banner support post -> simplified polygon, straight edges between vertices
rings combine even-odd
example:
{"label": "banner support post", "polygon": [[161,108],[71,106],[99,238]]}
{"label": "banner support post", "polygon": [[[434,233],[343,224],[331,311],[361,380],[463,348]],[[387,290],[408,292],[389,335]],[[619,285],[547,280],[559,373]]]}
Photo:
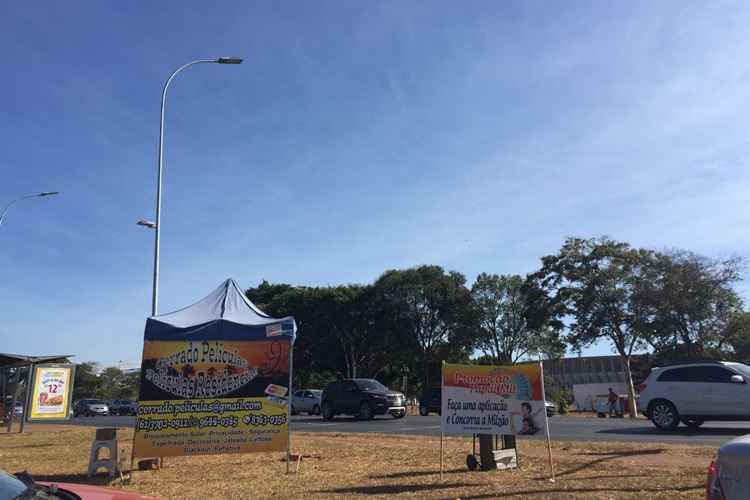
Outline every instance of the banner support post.
{"label": "banner support post", "polygon": [[20,420],[20,424],[19,433],[23,434],[24,430],[24,424],[26,420],[30,415],[32,406],[30,401],[31,399],[31,392],[32,386],[35,381],[33,380],[35,365],[31,362],[27,367],[26,385],[24,397],[24,403],[25,407],[22,415]]}
{"label": "banner support post", "polygon": [[[444,460],[444,435],[443,426],[442,411],[441,414],[441,427],[440,450],[440,481],[443,482]],[[441,366],[441,407],[443,403],[442,395],[444,380],[443,381],[444,374],[444,368],[445,362],[443,359]]]}
{"label": "banner support post", "polygon": [[542,399],[545,405],[544,412],[544,417],[548,449],[548,453],[550,472],[551,476],[550,481],[555,483],[555,478],[554,471],[552,454],[550,433],[549,428],[549,419],[547,415],[546,406],[546,396],[544,380],[544,373],[543,364],[541,356],[541,352],[538,352],[538,357],[540,369],[540,377],[542,393]]}
{"label": "banner support post", "polygon": [[291,446],[291,419],[292,397],[293,358],[293,348],[294,340],[290,338],[288,355],[289,359],[289,376],[287,398],[287,439],[286,462],[286,474],[290,474]]}
{"label": "banner support post", "polygon": [[444,434],[441,430],[440,449],[440,480],[442,483],[443,479],[444,459]]}

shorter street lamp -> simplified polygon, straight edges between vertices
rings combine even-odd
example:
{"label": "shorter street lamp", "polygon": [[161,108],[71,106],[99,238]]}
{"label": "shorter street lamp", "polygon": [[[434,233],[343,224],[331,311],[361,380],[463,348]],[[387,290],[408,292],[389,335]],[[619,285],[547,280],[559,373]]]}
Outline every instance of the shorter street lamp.
{"label": "shorter street lamp", "polygon": [[48,192],[44,192],[23,196],[13,200],[5,206],[0,214],[0,225],[1,225],[9,208],[13,205],[19,201],[26,199],[40,197],[45,197],[59,194],[59,191],[52,191]]}

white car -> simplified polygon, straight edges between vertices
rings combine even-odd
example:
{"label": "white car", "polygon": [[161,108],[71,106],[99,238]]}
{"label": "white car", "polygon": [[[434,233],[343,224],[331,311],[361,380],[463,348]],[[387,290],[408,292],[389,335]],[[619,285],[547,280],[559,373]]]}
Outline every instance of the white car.
{"label": "white car", "polygon": [[321,411],[321,402],[322,390],[307,389],[305,390],[298,390],[294,392],[292,400],[292,414],[296,414],[300,412],[305,412],[311,415],[319,415]]}
{"label": "white car", "polygon": [[735,362],[710,361],[675,365],[654,368],[639,389],[640,394],[639,407],[657,428],[664,430],[675,429],[681,422],[690,427],[697,428],[706,421],[729,421],[750,420],[750,366]]}

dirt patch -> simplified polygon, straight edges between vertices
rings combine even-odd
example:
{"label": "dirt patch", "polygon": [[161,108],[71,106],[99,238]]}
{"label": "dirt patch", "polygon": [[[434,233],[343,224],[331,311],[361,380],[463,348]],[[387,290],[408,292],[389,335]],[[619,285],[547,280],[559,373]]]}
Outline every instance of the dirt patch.
{"label": "dirt patch", "polygon": [[[130,484],[122,486],[115,482],[113,486],[166,498],[347,498],[370,497],[379,498],[490,499],[502,497],[537,498],[703,498],[706,468],[716,449],[709,447],[695,447],[648,443],[553,443],[557,481],[550,483],[545,442],[519,440],[520,469],[512,471],[470,472],[465,467],[466,454],[471,450],[471,438],[448,438],[445,445],[445,475],[441,483],[439,473],[439,438],[419,436],[387,436],[371,434],[313,433],[294,433],[293,451],[303,455],[299,473],[286,475],[283,453],[168,458],[162,470],[134,473]],[[95,429],[66,428],[58,431],[37,431],[0,440],[0,467],[11,472],[27,470],[40,480],[108,483],[102,475],[89,482],[85,476],[89,448]],[[120,453],[129,458],[131,430],[120,432]]]}

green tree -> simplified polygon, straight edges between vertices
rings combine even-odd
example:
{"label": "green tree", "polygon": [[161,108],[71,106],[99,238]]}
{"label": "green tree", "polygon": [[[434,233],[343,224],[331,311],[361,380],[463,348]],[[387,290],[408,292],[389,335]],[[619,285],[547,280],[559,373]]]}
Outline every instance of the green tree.
{"label": "green tree", "polygon": [[742,301],[731,286],[741,279],[741,263],[740,259],[713,260],[686,251],[674,251],[668,253],[656,254],[650,265],[648,276],[641,284],[639,300],[647,312],[649,319],[647,341],[652,345],[658,358],[664,361],[684,361],[704,359],[708,357],[720,356],[728,349],[731,333],[729,327],[730,321],[735,315],[742,312]]}
{"label": "green tree", "polygon": [[259,287],[247,290],[246,295],[265,312],[274,316],[294,315],[298,326],[298,335],[294,350],[295,384],[306,385],[327,378],[326,374],[341,374],[348,377],[374,377],[387,367],[389,350],[384,331],[378,328],[383,325],[377,310],[381,303],[375,300],[372,285],[345,285],[333,287],[294,287],[284,284],[270,284],[264,281]]}
{"label": "green tree", "polygon": [[293,352],[294,374],[294,386],[299,387],[308,387],[317,381],[317,374],[328,372],[336,373],[340,371],[339,363],[341,356],[335,341],[330,334],[328,326],[331,319],[329,312],[323,305],[321,288],[297,287],[286,284],[271,284],[264,281],[256,288],[247,289],[246,295],[253,303],[266,313],[275,317],[294,316],[298,330]]}
{"label": "green tree", "polygon": [[322,305],[327,308],[330,319],[328,323],[329,332],[336,341],[344,362],[345,374],[348,378],[367,377],[374,377],[383,370],[388,360],[388,345],[384,331],[378,331],[378,307],[381,303],[375,300],[372,286],[348,285],[329,288],[322,290]]}
{"label": "green tree", "polygon": [[477,278],[471,289],[471,295],[476,307],[480,327],[476,347],[486,355],[492,358],[496,364],[513,364],[530,354],[535,356],[537,352],[543,352],[552,357],[556,357],[564,353],[564,346],[560,339],[559,330],[546,322],[541,322],[533,329],[528,318],[532,312],[529,306],[528,286],[520,275],[501,275],[481,273]]}
{"label": "green tree", "polygon": [[[294,287],[288,284],[271,284],[264,279],[258,287],[246,290],[245,294],[255,305],[263,311],[273,316],[285,316],[291,314],[288,312],[280,311],[278,308],[289,307],[289,294],[294,294],[295,291],[303,291],[304,287]],[[288,300],[281,299],[285,298]]]}
{"label": "green tree", "polygon": [[733,314],[729,320],[726,330],[725,335],[732,348],[734,360],[750,365],[750,312],[742,311]]}
{"label": "green tree", "polygon": [[457,272],[446,272],[439,266],[422,266],[405,270],[390,270],[383,274],[374,284],[377,300],[384,305],[382,312],[388,315],[388,327],[393,333],[391,348],[402,349],[400,355],[416,363],[419,378],[429,387],[432,371],[438,371],[440,359],[451,360],[468,359],[478,329],[470,292],[465,285],[465,277]]}
{"label": "green tree", "polygon": [[125,399],[137,399],[139,383],[140,378],[138,374],[125,374],[122,370],[117,367],[107,367],[100,372],[98,376],[98,386],[95,392],[96,397],[106,400]]}
{"label": "green tree", "polygon": [[98,366],[97,362],[84,362],[76,365],[75,377],[73,395],[73,399],[78,400],[78,399],[99,397],[101,380],[96,374]]}
{"label": "green tree", "polygon": [[550,308],[556,315],[569,321],[567,340],[574,349],[580,349],[603,339],[608,339],[626,367],[630,418],[636,418],[635,393],[630,363],[632,354],[645,346],[646,313],[639,302],[640,287],[654,256],[653,252],[631,248],[629,244],[602,237],[589,239],[568,238],[558,253],[542,257],[542,269],[530,276],[530,280],[547,295]]}

